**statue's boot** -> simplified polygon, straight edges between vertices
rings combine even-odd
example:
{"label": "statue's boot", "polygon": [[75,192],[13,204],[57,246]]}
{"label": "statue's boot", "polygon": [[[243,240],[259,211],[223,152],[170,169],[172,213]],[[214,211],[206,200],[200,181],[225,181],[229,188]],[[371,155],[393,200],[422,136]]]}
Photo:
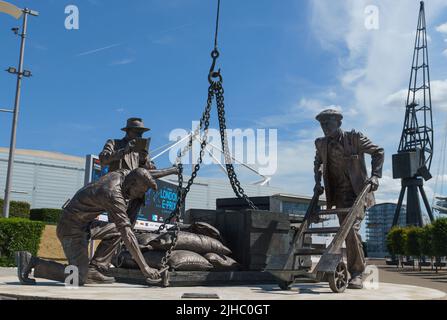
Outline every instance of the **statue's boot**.
{"label": "statue's boot", "polygon": [[54,261],[49,261],[34,257],[33,256],[34,274],[34,278],[41,278],[61,282],[65,282],[66,275],[65,272],[66,265],[61,264]]}
{"label": "statue's boot", "polygon": [[353,277],[352,277],[349,282],[348,285],[348,289],[363,289],[363,280],[361,275],[357,275]]}
{"label": "statue's boot", "polygon": [[115,282],[115,278],[107,276],[102,273],[95,267],[94,266],[90,266],[88,270],[86,284],[110,284]]}
{"label": "statue's boot", "polygon": [[16,252],[15,255],[16,262],[18,269],[18,276],[19,280],[22,285],[35,285],[36,281],[34,279],[30,279],[29,276],[34,266],[32,257],[31,253],[24,251],[19,251],[21,252]]}
{"label": "statue's boot", "polygon": [[52,261],[45,260],[32,256],[30,252],[22,251],[20,252],[16,252],[16,260],[18,268],[18,276],[21,284],[26,285],[33,285],[36,283],[35,279],[30,279],[29,276],[33,268],[34,270],[34,278],[41,278],[55,281],[64,282],[65,280],[65,265]]}

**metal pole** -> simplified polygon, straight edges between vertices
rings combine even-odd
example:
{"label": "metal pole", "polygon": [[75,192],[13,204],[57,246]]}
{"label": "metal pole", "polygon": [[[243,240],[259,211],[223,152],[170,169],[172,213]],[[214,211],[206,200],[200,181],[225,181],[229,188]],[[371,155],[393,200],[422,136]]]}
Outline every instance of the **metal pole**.
{"label": "metal pole", "polygon": [[23,27],[21,37],[21,42],[19,62],[18,70],[17,75],[17,82],[14,108],[13,115],[12,131],[11,136],[9,155],[7,174],[4,203],[3,214],[5,218],[9,218],[10,197],[13,172],[14,160],[16,144],[16,132],[19,112],[20,102],[21,84],[23,76],[23,69],[24,55],[27,27],[28,13],[30,12],[25,8],[23,16]]}
{"label": "metal pole", "polygon": [[406,186],[402,185],[402,187],[399,198],[395,213],[392,226],[398,226],[399,222],[399,218],[404,197],[405,196]]}
{"label": "metal pole", "polygon": [[422,185],[418,187],[420,188],[419,189],[424,203],[428,214],[430,219],[431,224],[432,223],[434,222],[434,218],[432,208],[431,208],[427,197],[424,189]]}

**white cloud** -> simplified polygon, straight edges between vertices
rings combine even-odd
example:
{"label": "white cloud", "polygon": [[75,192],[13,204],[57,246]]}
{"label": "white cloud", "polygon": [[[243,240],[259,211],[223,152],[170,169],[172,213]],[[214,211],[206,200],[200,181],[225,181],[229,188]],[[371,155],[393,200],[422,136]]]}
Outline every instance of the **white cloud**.
{"label": "white cloud", "polygon": [[[286,109],[281,112],[277,112],[275,115],[264,117],[257,121],[257,124],[264,127],[279,127],[289,126],[295,124],[299,124],[314,118],[318,113],[326,109],[334,109],[338,110],[342,112],[343,110],[342,106],[331,104],[326,104],[322,101],[317,99],[310,98],[302,98],[299,102],[292,106]],[[329,91],[329,95],[332,95]]]}
{"label": "white cloud", "polygon": [[[447,35],[447,23],[445,23],[436,27],[436,31],[437,31],[443,34]],[[447,49],[445,49],[442,53],[443,55],[447,57]],[[444,42],[447,42],[447,39],[444,39]]]}
{"label": "white cloud", "polygon": [[78,58],[80,56],[84,56],[94,54],[103,51],[120,46],[123,44],[121,43],[117,43],[115,44],[114,44],[99,48],[91,50],[77,54]]}
{"label": "white cloud", "polygon": [[[312,167],[314,147],[313,140],[319,129],[298,128],[302,124],[307,123],[317,112],[330,107],[339,109],[347,116],[345,120],[345,129],[355,128],[363,132],[375,142],[384,147],[386,152],[386,159],[383,178],[377,196],[378,202],[396,201],[401,188],[400,181],[392,179],[391,162],[391,155],[396,152],[401,132],[413,51],[416,23],[418,16],[419,2],[410,3],[406,0],[398,0],[392,1],[378,0],[374,3],[379,9],[380,24],[378,30],[366,30],[365,25],[365,9],[371,2],[366,0],[351,0],[343,1],[315,0],[311,2],[310,17],[311,29],[323,48],[330,51],[339,58],[339,87],[322,88],[322,93],[314,98],[303,98],[292,107],[279,114],[261,119],[262,122],[281,127],[293,124],[297,125],[297,135],[294,142],[279,142],[279,169],[273,180],[289,186],[299,193],[310,194],[313,186]],[[432,79],[432,101],[436,114],[447,110],[447,80]],[[429,32],[431,29],[430,23],[447,7],[447,2],[440,0],[433,0],[426,7],[426,17]],[[436,59],[430,59],[431,67],[440,71]],[[430,182],[426,186],[427,193],[433,194]],[[329,91],[334,93],[329,100],[326,94]],[[430,38],[432,43],[438,40]],[[438,32],[444,28],[437,27]]]}
{"label": "white cloud", "polygon": [[358,81],[367,74],[365,69],[354,69],[347,71],[343,76],[342,74],[341,80],[342,84],[344,87],[348,87]]}
{"label": "white cloud", "polygon": [[441,33],[447,34],[447,23],[445,23],[436,27],[436,31],[440,32]]}
{"label": "white cloud", "polygon": [[171,35],[167,34],[153,40],[152,41],[153,44],[160,45],[170,45],[174,43],[175,41],[175,37]]}
{"label": "white cloud", "polygon": [[400,180],[396,180],[392,178],[392,174],[391,170],[384,171],[382,179],[379,180],[380,185],[378,190],[375,194],[377,204],[378,203],[393,202],[397,202],[398,197],[401,189],[401,184]]}
{"label": "white cloud", "polygon": [[[332,51],[341,56],[339,68],[340,72],[339,77],[342,86],[347,90],[352,92],[353,97],[351,103],[358,106],[359,114],[358,120],[365,119],[360,123],[369,126],[386,126],[393,124],[400,123],[402,116],[401,112],[391,112],[384,102],[389,96],[402,88],[409,78],[416,23],[418,15],[419,2],[410,3],[405,0],[388,1],[380,0],[374,3],[379,9],[379,30],[370,31],[364,27],[365,15],[364,9],[369,5],[371,1],[361,0],[335,1],[315,0],[311,2],[312,29],[324,48]],[[426,15],[428,24],[447,6],[445,1],[435,0],[426,6]],[[342,47],[348,48],[348,53],[343,53]],[[432,66],[436,64],[436,60],[431,60]],[[382,116],[387,113],[387,117]]]}
{"label": "white cloud", "polygon": [[313,164],[315,152],[313,139],[301,140],[289,142],[282,142],[278,143],[278,166],[277,173],[272,178],[272,185],[281,186],[289,193],[303,195],[311,196],[313,191],[314,184],[313,179]]}
{"label": "white cloud", "polygon": [[[321,135],[320,128],[316,126],[309,129],[309,123],[319,111],[329,108],[336,108],[345,114],[344,129],[349,130],[354,128],[365,133],[371,140],[385,148],[386,158],[383,177],[380,188],[376,195],[378,202],[396,202],[401,188],[401,182],[392,178],[391,157],[397,150],[401,133],[413,51],[416,23],[418,16],[419,2],[410,3],[406,0],[398,0],[392,1],[378,0],[373,3],[379,7],[380,23],[378,30],[367,30],[364,23],[366,6],[371,2],[366,0],[348,0],[344,1],[312,0],[310,8],[310,22],[313,33],[320,42],[322,49],[330,51],[339,58],[338,73],[339,85],[336,87],[332,84],[326,88],[322,87],[320,94],[314,94],[311,98],[303,96],[296,104],[258,122],[263,125],[289,128],[293,124],[297,132],[292,141],[280,141],[278,145],[278,171],[272,180],[273,184],[287,186],[295,193],[311,195],[313,186],[313,164],[314,148],[313,139]],[[435,115],[441,120],[439,112],[447,111],[447,80],[432,79],[432,99]],[[433,0],[426,7],[426,17],[429,32],[432,28],[430,24],[447,6],[447,2],[443,0]],[[425,188],[431,201],[434,187],[431,180]],[[436,68],[438,74],[442,72],[436,59],[430,59],[431,67]],[[433,42],[438,41],[437,37],[430,40]],[[438,167],[434,161],[433,168]],[[441,132],[437,126],[436,132]]]}
{"label": "white cloud", "polygon": [[134,62],[136,60],[132,58],[125,58],[123,59],[122,59],[114,61],[110,64],[111,66],[124,65],[130,64]]}
{"label": "white cloud", "polygon": [[[436,80],[431,82],[431,86],[432,104],[435,112],[440,110],[441,111],[447,111],[447,79],[443,80]],[[385,105],[391,107],[389,108],[396,107],[404,108],[407,99],[408,89],[402,89],[389,95],[385,100]],[[420,97],[416,96],[416,101],[422,101],[424,97],[420,96]]]}

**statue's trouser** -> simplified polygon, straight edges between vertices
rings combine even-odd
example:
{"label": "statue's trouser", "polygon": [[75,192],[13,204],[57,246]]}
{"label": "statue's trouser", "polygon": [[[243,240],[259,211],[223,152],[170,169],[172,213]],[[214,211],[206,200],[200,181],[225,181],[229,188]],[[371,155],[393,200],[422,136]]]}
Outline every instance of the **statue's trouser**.
{"label": "statue's trouser", "polygon": [[[57,227],[57,235],[61,243],[69,265],[78,267],[79,285],[85,284],[89,265],[88,248],[88,233],[80,227],[77,227],[63,218],[62,218]],[[47,279],[56,281],[65,282],[66,277],[65,270],[66,266],[58,263],[37,258],[33,258],[35,262],[34,267],[34,277]]]}
{"label": "statue's trouser", "polygon": [[[92,240],[102,239],[95,252],[90,264],[102,271],[105,271],[109,269],[112,259],[119,249],[121,245],[121,236],[114,224],[98,221],[92,223],[90,230]],[[136,222],[139,211],[144,201],[141,199],[136,200],[131,200],[127,213],[133,229]]]}
{"label": "statue's trouser", "polygon": [[[349,272],[353,277],[361,275],[365,270],[366,266],[366,262],[360,232],[361,223],[365,215],[365,211],[364,207],[362,207],[353,226],[349,232],[347,237],[345,241],[346,242],[347,262],[347,267]],[[356,195],[351,191],[347,192],[343,192],[343,194],[338,194],[335,196],[337,208],[348,208],[352,207],[356,199]],[[342,224],[347,214],[338,214],[339,223]]]}
{"label": "statue's trouser", "polygon": [[[109,269],[112,259],[120,248],[121,242],[120,234],[117,229],[103,222],[95,221],[91,226],[90,231],[91,235],[91,239],[95,240],[100,239],[102,240],[96,249],[95,253],[90,263],[93,266],[102,271],[105,271]],[[136,222],[139,211],[141,207],[144,203],[144,199],[137,199],[130,201],[127,213],[133,229]],[[152,177],[156,179],[175,174],[177,174],[177,168],[173,167],[166,169],[149,170]]]}

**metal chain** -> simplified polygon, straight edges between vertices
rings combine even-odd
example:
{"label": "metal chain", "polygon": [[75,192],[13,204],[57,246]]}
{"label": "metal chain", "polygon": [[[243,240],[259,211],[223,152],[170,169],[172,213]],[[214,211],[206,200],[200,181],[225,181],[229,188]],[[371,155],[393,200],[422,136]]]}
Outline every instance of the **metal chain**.
{"label": "metal chain", "polygon": [[[161,225],[158,231],[160,233],[173,218],[175,218],[174,227],[172,228],[174,232],[169,249],[166,252],[161,262],[161,269],[165,269],[173,250],[174,250],[178,239],[179,227],[179,223],[183,206],[185,202],[186,198],[195,179],[202,163],[206,145],[207,143],[207,138],[213,98],[214,95],[212,86],[210,86],[208,90],[208,95],[207,104],[199,125],[194,134],[190,139],[188,145],[179,154],[177,158],[177,164],[179,168],[178,175],[179,184],[178,187],[178,197],[176,207],[169,217],[165,221],[163,225]],[[204,130],[204,134],[200,146],[200,150],[198,162],[194,167],[193,171],[190,178],[187,183],[186,187],[183,190],[183,167],[181,163],[181,159],[192,147],[193,137],[199,134],[202,126]]]}
{"label": "metal chain", "polygon": [[[208,77],[210,85],[208,89],[208,95],[206,107],[201,117],[199,125],[191,136],[188,145],[178,154],[176,162],[178,169],[178,197],[176,207],[160,227],[158,233],[165,229],[167,224],[175,217],[174,228],[174,232],[170,246],[161,262],[161,270],[166,269],[168,261],[178,241],[179,223],[182,209],[185,203],[186,197],[200,169],[207,143],[207,138],[213,99],[215,96],[217,107],[222,146],[228,176],[233,190],[238,198],[243,198],[251,208],[257,210],[257,208],[245,193],[236,175],[228,147],[228,142],[226,132],[225,110],[224,99],[224,90],[222,84],[223,80],[219,69],[215,71],[216,64],[219,54],[217,43],[220,11],[220,0],[218,1],[214,48],[211,53],[212,63]],[[200,135],[202,128],[204,131],[203,138],[200,143],[200,149],[199,158],[193,169],[191,176],[186,186],[183,190],[183,168],[181,160],[185,154],[191,150],[194,138]]]}
{"label": "metal chain", "polygon": [[[181,160],[192,148],[193,141],[195,137],[200,135],[200,131],[203,127],[204,132],[202,141],[201,146],[201,155],[199,159],[200,163],[202,162],[203,153],[206,145],[207,138],[209,127],[209,122],[211,111],[212,103],[213,95],[212,97],[213,92],[209,88],[207,104],[205,109],[200,120],[199,124],[190,138],[188,143],[182,150],[178,155],[176,161],[177,166],[181,165]],[[158,233],[165,229],[167,224],[176,216],[177,212],[177,206],[181,205],[180,201],[184,201],[189,190],[201,166],[196,164],[191,177],[192,181],[190,179],[187,186],[186,191],[182,197],[179,196],[177,200],[177,204],[176,208],[172,211],[170,215],[159,228]],[[183,175],[179,170],[178,176],[179,184],[179,188],[183,190]]]}
{"label": "metal chain", "polygon": [[[175,219],[174,224],[174,236],[170,248],[166,252],[164,257],[162,258],[161,263],[162,269],[166,268],[167,263],[171,256],[172,252],[176,245],[178,237],[179,227],[179,222],[183,204],[178,200],[176,207],[171,216],[174,215]],[[178,177],[179,183],[178,187],[177,194],[178,199],[181,199],[183,195],[183,165],[178,163]],[[164,225],[166,225],[166,221]]]}
{"label": "metal chain", "polygon": [[224,98],[224,91],[221,80],[214,82],[214,91],[215,93],[218,112],[219,124],[221,138],[222,148],[224,152],[224,156],[228,177],[230,181],[232,187],[235,193],[238,198],[243,198],[252,209],[256,210],[258,209],[246,194],[239,181],[233,165],[228,146],[228,141],[226,131],[225,109]]}

